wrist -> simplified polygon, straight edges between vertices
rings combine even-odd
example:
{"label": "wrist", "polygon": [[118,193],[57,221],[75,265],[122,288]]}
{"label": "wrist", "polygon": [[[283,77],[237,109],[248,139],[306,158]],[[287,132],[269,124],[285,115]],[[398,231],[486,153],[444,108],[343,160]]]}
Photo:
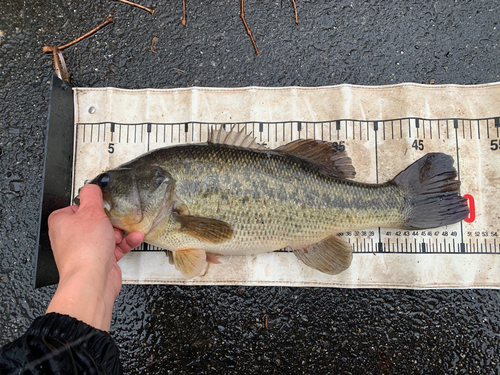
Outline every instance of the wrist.
{"label": "wrist", "polygon": [[61,278],[55,294],[47,309],[47,313],[52,312],[69,315],[94,327],[103,330],[109,330],[114,299],[107,296],[105,282],[101,280],[102,276],[96,276],[85,274],[76,274]]}

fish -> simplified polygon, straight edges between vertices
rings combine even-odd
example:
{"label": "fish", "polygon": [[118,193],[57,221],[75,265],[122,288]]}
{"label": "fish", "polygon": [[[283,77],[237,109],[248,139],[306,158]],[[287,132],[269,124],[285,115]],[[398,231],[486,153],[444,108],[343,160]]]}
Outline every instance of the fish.
{"label": "fish", "polygon": [[355,171],[351,159],[345,151],[340,151],[329,142],[309,139],[293,141],[274,150],[260,144],[248,133],[219,129],[210,131],[208,142],[178,145],[156,149],[117,167],[101,173],[89,182],[98,185],[102,191],[105,211],[113,226],[128,232],[141,231],[147,243],[171,251],[171,261],[186,279],[199,276],[210,263],[219,263],[220,256],[260,254],[285,249],[294,253],[298,259],[311,268],[330,275],[336,275],[348,269],[353,259],[352,246],[336,234],[344,232],[376,227],[411,229],[426,229],[444,226],[461,221],[468,216],[469,210],[466,199],[459,194],[460,182],[457,178],[453,157],[443,153],[427,153],[386,183],[373,184],[354,181]]}

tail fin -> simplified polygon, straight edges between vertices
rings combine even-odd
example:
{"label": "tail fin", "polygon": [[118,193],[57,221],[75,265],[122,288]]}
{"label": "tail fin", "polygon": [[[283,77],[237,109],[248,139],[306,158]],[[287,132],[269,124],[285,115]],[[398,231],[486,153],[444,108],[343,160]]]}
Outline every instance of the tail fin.
{"label": "tail fin", "polygon": [[456,179],[457,173],[453,165],[454,161],[451,156],[441,153],[429,153],[409,166],[392,180],[404,193],[407,206],[407,219],[402,228],[411,229],[425,229],[443,226],[459,222],[468,216],[469,209],[466,203],[466,199],[459,195],[460,182]]}

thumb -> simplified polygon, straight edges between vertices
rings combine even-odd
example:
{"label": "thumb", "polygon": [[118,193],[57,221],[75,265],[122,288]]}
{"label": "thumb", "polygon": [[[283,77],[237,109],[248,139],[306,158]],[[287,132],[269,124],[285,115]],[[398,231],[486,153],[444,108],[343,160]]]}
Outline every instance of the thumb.
{"label": "thumb", "polygon": [[79,193],[80,201],[80,205],[79,209],[91,208],[103,210],[103,201],[102,192],[99,186],[92,184],[87,184],[81,188]]}

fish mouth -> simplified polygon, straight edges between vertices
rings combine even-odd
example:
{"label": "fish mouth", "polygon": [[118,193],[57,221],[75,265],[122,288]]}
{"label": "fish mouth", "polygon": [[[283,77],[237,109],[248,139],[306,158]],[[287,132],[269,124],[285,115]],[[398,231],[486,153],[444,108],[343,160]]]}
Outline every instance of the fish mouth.
{"label": "fish mouth", "polygon": [[[110,202],[106,199],[104,197],[103,202],[103,207],[107,214],[108,213],[111,211],[112,206]],[[78,206],[80,206],[80,198],[78,194],[73,200],[73,203]]]}

